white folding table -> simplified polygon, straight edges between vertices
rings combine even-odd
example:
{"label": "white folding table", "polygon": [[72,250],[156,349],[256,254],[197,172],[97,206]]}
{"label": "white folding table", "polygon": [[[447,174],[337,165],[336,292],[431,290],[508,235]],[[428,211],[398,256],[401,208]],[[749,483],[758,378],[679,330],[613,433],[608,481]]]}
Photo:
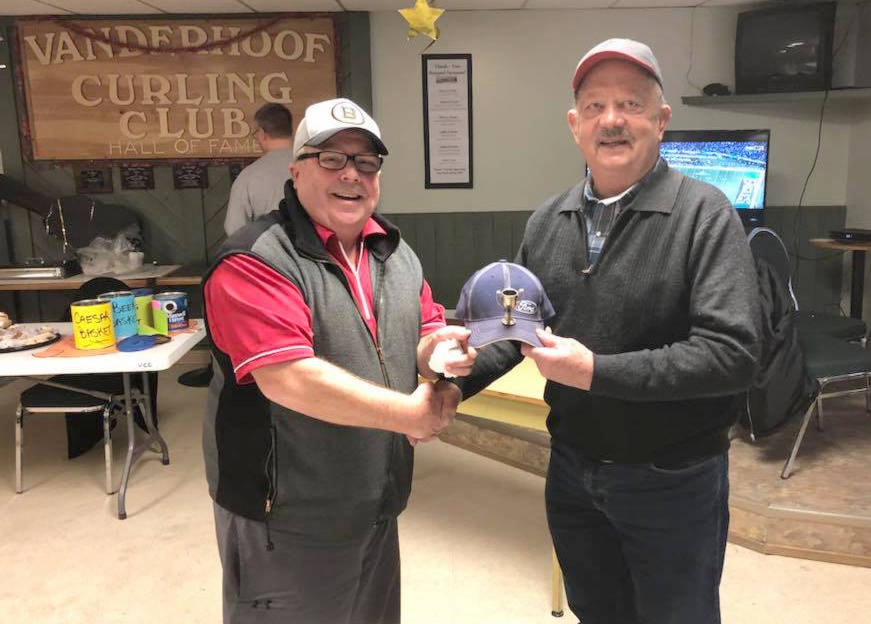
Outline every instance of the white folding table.
{"label": "white folding table", "polygon": [[[154,444],[159,444],[163,465],[169,464],[168,447],[154,423],[151,406],[147,373],[165,370],[173,365],[205,336],[203,319],[195,319],[195,328],[187,333],[175,333],[169,342],[136,352],[118,352],[78,357],[34,357],[51,346],[15,352],[0,353],[0,376],[21,377],[49,376],[63,374],[122,373],[128,434],[128,443],[124,469],[118,494],[118,519],[126,518],[125,498],[129,477],[132,467],[143,453]],[[149,435],[137,443],[133,412],[134,401],[131,389],[130,375],[140,373],[143,377],[144,419]],[[72,334],[72,323],[38,323],[25,325],[48,325],[65,337]],[[65,388],[75,390],[80,389],[60,384]],[[41,379],[33,379],[41,383],[47,383]]]}

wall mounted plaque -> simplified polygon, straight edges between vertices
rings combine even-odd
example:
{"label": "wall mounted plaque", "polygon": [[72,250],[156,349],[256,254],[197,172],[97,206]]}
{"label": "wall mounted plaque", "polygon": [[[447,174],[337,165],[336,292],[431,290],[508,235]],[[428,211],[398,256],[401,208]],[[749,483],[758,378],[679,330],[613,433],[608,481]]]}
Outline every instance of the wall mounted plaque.
{"label": "wall mounted plaque", "polygon": [[120,169],[121,185],[123,190],[143,190],[154,189],[154,174],[153,167],[149,165],[134,165],[126,166],[122,165]]}
{"label": "wall mounted plaque", "polygon": [[173,176],[175,189],[208,188],[208,171],[206,166],[199,164],[177,164],[173,166]]}
{"label": "wall mounted plaque", "polygon": [[113,190],[112,171],[110,167],[102,167],[74,166],[74,174],[77,193],[81,194],[104,193],[111,193]]}

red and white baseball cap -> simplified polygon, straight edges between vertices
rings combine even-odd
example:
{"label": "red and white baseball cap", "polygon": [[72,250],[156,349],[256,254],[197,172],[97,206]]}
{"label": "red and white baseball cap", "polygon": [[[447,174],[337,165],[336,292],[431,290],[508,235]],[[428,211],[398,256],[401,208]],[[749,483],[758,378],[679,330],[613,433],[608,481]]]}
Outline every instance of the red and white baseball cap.
{"label": "red and white baseball cap", "polygon": [[641,42],[622,38],[612,38],[598,44],[588,51],[581,59],[576,68],[572,82],[573,92],[577,90],[582,81],[592,68],[602,61],[615,59],[631,62],[651,74],[661,86],[663,82],[658,62],[650,48]]}

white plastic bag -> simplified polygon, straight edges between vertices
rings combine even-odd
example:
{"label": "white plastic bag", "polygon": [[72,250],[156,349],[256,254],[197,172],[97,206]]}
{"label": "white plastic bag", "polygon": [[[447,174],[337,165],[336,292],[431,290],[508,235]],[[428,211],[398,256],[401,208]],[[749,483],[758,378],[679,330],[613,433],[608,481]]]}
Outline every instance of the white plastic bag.
{"label": "white plastic bag", "polygon": [[122,274],[141,266],[141,258],[138,253],[130,254],[136,251],[133,245],[128,238],[126,233],[122,231],[112,239],[100,236],[94,238],[88,246],[76,250],[84,275],[98,275],[110,273]]}

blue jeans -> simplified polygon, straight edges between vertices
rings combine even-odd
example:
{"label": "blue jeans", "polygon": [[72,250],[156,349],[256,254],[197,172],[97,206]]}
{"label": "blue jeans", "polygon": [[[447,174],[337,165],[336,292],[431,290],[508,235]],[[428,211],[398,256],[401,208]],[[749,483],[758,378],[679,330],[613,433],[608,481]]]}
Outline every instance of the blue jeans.
{"label": "blue jeans", "polygon": [[648,464],[627,464],[590,461],[565,445],[553,442],[545,492],[547,516],[555,550],[564,575],[569,608],[586,624],[720,624],[719,590],[728,530],[728,456],[723,454],[683,468],[667,469]]}

